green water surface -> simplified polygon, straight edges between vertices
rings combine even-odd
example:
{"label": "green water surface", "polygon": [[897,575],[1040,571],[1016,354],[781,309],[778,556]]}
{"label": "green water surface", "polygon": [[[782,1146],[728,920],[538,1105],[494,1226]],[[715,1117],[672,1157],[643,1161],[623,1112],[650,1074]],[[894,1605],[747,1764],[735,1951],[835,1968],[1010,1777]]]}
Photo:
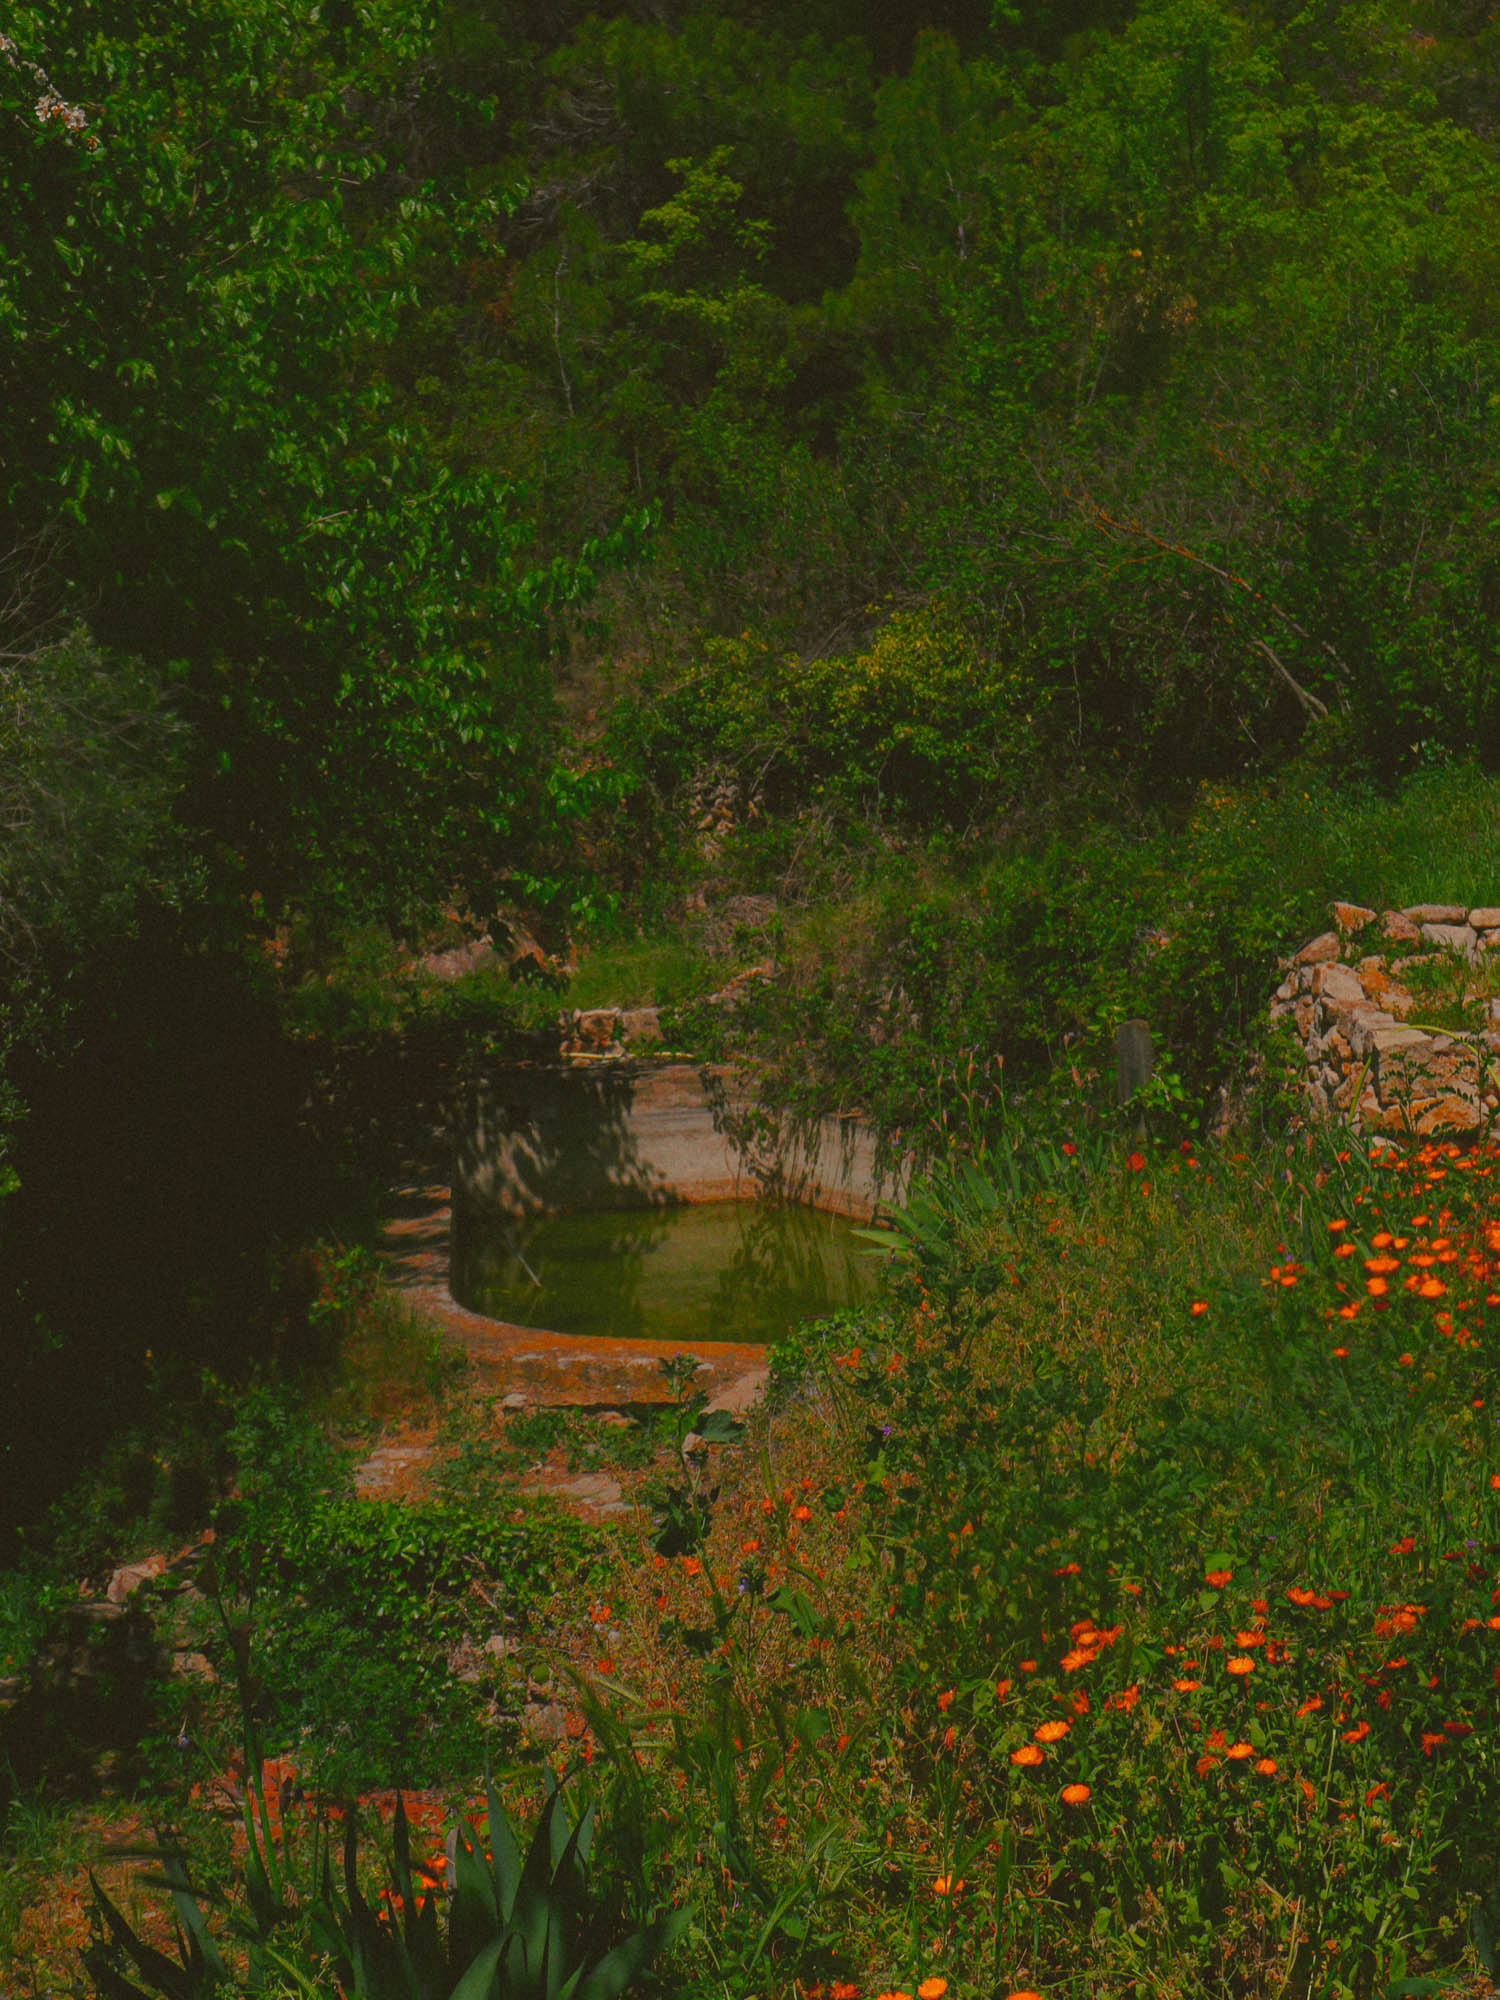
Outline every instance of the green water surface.
{"label": "green water surface", "polygon": [[819,1317],[866,1298],[876,1283],[878,1264],[845,1218],[790,1205],[724,1202],[623,1211],[574,1212],[521,1222],[469,1220],[454,1247],[453,1290],[462,1302],[495,1318],[572,1335],[769,1343],[803,1319]]}

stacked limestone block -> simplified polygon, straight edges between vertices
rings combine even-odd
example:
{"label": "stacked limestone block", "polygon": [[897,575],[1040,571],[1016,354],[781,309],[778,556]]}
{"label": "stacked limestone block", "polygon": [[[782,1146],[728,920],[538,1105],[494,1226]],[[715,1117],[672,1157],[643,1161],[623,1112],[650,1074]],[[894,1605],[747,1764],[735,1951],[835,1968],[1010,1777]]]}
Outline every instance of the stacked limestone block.
{"label": "stacked limestone block", "polygon": [[1335,927],[1312,941],[1282,966],[1287,974],[1272,1000],[1271,1018],[1293,1020],[1306,1058],[1305,1108],[1310,1118],[1342,1117],[1367,1131],[1425,1136],[1487,1128],[1500,1112],[1500,1000],[1487,1002],[1487,1026],[1453,1033],[1421,1025],[1425,1001],[1404,984],[1413,963],[1454,953],[1478,968],[1490,951],[1500,952],[1500,908],[1423,905],[1381,912],[1338,902],[1330,908]]}

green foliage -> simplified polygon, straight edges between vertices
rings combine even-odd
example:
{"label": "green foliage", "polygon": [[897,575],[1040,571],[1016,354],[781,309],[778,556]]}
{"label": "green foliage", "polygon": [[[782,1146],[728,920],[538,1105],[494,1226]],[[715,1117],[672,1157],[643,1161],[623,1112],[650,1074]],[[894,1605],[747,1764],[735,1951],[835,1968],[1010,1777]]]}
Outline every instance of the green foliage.
{"label": "green foliage", "polygon": [[[1469,1865],[1493,1792],[1490,1610],[1496,1509],[1486,1309],[1459,1272],[1492,1224],[1494,1149],[1328,1147],[1229,1159],[1185,1147],[1096,1156],[1069,1177],[1040,1131],[1030,1173],[988,1172],[983,1161],[934,1185],[907,1217],[909,1319],[874,1323],[824,1364],[843,1439],[864,1451],[863,1500],[893,1612],[879,1643],[899,1660],[890,1751],[921,1791],[930,1838],[909,1856],[915,1900],[962,1875],[969,1893],[940,1917],[942,1963],[993,1968],[997,1984],[1070,1978],[1104,1987],[1181,1970],[1192,1990],[1372,1994],[1411,1974],[1457,1971],[1469,1912],[1493,1890],[1488,1860]],[[1408,1252],[1410,1283],[1367,1292],[1360,1260]],[[910,1963],[887,1931],[883,1965]]]}
{"label": "green foliage", "polygon": [[176,1963],[146,1942],[94,1880],[93,1913],[97,1937],[83,1959],[99,2000],[190,2000],[217,1993],[314,2000],[335,1990],[350,2000],[614,2000],[683,1929],[689,1912],[677,1911],[631,1933],[596,1957],[612,1914],[596,1901],[588,1870],[596,1831],[593,1805],[574,1811],[550,1773],[546,1798],[524,1854],[516,1828],[491,1785],[483,1828],[461,1821],[452,1832],[453,1882],[444,1890],[441,1863],[414,1860],[404,1801],[397,1801],[389,1885],[373,1905],[358,1880],[358,1831],[352,1816],[346,1824],[341,1884],[335,1881],[326,1845],[314,1840],[307,1881],[295,1887],[265,1823],[258,1791],[246,1799],[247,1964],[244,1975],[233,1974],[205,1918],[206,1893],[194,1888],[182,1850],[165,1849],[158,1886],[172,1894],[177,1942]]}
{"label": "green foliage", "polygon": [[737,771],[757,801],[783,812],[801,803],[831,806],[842,813],[886,813],[919,826],[971,822],[1012,795],[1028,746],[1027,690],[1019,678],[993,664],[957,622],[935,606],[926,612],[896,611],[882,622],[868,647],[855,654],[804,659],[794,654],[776,656],[748,636],[708,641],[699,668],[657,695],[647,718],[621,718],[622,731],[635,725],[636,748],[659,785],[679,781],[706,763]]}
{"label": "green foliage", "polygon": [[[200,748],[191,810],[249,875],[235,885],[279,901],[291,890],[371,896],[454,877],[483,849],[490,869],[518,823],[547,832],[546,696],[538,626],[581,588],[577,560],[527,565],[515,498],[503,477],[454,469],[389,379],[386,362],[432,264],[491,247],[510,196],[414,170],[392,143],[391,108],[427,60],[433,23],[407,7],[384,8],[347,59],[327,31],[271,0],[250,9],[203,0],[186,23],[154,23],[139,33],[104,9],[44,9],[16,23],[70,94],[92,106],[87,132],[32,116],[26,65],[15,52],[1,64],[0,177],[7,201],[6,511],[14,541],[60,523],[58,575],[96,600],[100,635],[180,668]],[[480,113],[457,93],[442,108],[460,130]]]}
{"label": "green foliage", "polygon": [[587,1587],[601,1558],[599,1535],[542,1505],[512,1499],[487,1510],[456,1500],[416,1506],[354,1499],[347,1462],[276,1402],[249,1408],[234,1441],[242,1472],[238,1497],[219,1511],[215,1557],[219,1586],[244,1611],[247,1678],[259,1730],[315,1769],[324,1785],[351,1790],[375,1781],[414,1785],[472,1770],[486,1759],[486,1740],[479,1705],[452,1672],[448,1656],[461,1639],[483,1637],[500,1619],[522,1623],[544,1609],[558,1590]]}
{"label": "green foliage", "polygon": [[739,1018],[737,1037],[773,1065],[764,1093],[798,1111],[854,1102],[924,1147],[943,1148],[973,1063],[988,1067],[987,1092],[998,1086],[998,1064],[1010,1095],[1050,1106],[1061,1133],[1079,1140],[1114,1091],[1114,1032],[1123,1019],[1145,1018],[1159,1058],[1181,1086],[1177,1115],[1188,1118],[1259,1043],[1278,958],[1325,926],[1328,901],[1343,897],[1394,908],[1443,892],[1468,905],[1490,899],[1497,784],[1468,764],[1431,765],[1392,797],[1305,766],[1259,786],[1206,786],[1178,825],[1139,824],[1126,839],[1115,825],[1080,815],[1068,834],[1015,838],[993,849],[877,852],[865,865],[859,891],[788,924],[782,973]]}
{"label": "green foliage", "polygon": [[140,928],[143,912],[195,902],[203,879],[172,821],[172,807],[183,782],[186,733],[158,678],[136,662],[106,658],[80,628],[61,640],[29,639],[21,615],[36,578],[23,553],[9,568],[13,617],[0,620],[0,879],[6,886],[0,905],[0,1195],[9,1191],[7,1127],[25,1112],[16,1071],[44,1049],[59,1055],[69,1048],[77,962],[83,954],[115,951]]}

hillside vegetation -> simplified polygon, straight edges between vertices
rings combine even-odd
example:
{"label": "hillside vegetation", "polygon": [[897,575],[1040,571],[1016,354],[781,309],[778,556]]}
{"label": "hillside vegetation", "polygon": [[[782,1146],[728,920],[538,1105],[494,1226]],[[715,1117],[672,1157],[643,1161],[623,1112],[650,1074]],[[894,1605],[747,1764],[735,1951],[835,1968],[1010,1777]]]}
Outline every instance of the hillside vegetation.
{"label": "hillside vegetation", "polygon": [[[86,1576],[215,1523],[224,1624],[200,1736],[221,1766],[240,1723],[342,1800],[418,1783],[472,1809],[486,1759],[524,1759],[514,1686],[486,1654],[481,1603],[583,1673],[568,1782],[601,1810],[543,1838],[576,1944],[677,1995],[1075,1992],[1378,1994],[1493,1963],[1492,1506],[1489,1159],[1303,1140],[1265,1010],[1278,959],[1322,926],[1327,902],[1500,904],[1500,21],[1468,0],[1071,0],[535,5],[529,0],[35,0],[0,25],[0,1382],[24,1422],[0,1439],[0,1682],[27,1682]],[[470,1058],[547,1045],[561,1007],[658,1004],[675,1048],[753,1062],[770,1112],[859,1109],[925,1166],[888,1303],[854,1325],[794,1337],[752,1451],[683,1466],[690,1401],[634,1452],[672,1468],[655,1515],[671,1576],[518,1502],[510,1446],[370,1278],[380,1200]],[[9,1772],[0,1916],[14,1930],[100,1795],[192,1821],[174,1684],[131,1694],[107,1758],[71,1710]],[[410,1530],[351,1496],[349,1456],[399,1404],[404,1370],[484,1491],[439,1495]],[[223,1971],[262,1992],[353,1991],[351,1901],[295,1983],[257,1956]],[[1150,1022],[1160,1059],[1149,1102],[1116,1116],[1110,1047],[1130,1016]],[[259,1879],[236,1906],[310,1953],[312,1881]],[[1085,1742],[1074,1806],[1025,1792],[1020,1746]],[[97,1990],[153,1976],[101,1914]],[[7,1939],[18,1993],[84,1976]],[[489,936],[495,957],[449,981],[424,956]],[[348,1648],[382,1568],[384,1635],[364,1662]],[[625,1683],[655,1718],[657,1763],[634,1763]],[[1222,1686],[1200,1664],[1233,1627],[1244,1669]],[[584,1601],[615,1606],[607,1687]]]}

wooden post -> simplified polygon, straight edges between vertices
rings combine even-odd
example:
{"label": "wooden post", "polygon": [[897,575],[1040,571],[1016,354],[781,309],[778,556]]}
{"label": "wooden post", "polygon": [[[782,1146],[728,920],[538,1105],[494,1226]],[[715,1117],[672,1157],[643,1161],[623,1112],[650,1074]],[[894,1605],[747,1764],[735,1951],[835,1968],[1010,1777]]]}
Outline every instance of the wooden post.
{"label": "wooden post", "polygon": [[[1123,1108],[1150,1082],[1154,1061],[1151,1036],[1148,1024],[1139,1018],[1124,1022],[1118,1029],[1115,1040],[1117,1061],[1117,1102]],[[1137,1121],[1137,1136],[1144,1135],[1144,1118]]]}

